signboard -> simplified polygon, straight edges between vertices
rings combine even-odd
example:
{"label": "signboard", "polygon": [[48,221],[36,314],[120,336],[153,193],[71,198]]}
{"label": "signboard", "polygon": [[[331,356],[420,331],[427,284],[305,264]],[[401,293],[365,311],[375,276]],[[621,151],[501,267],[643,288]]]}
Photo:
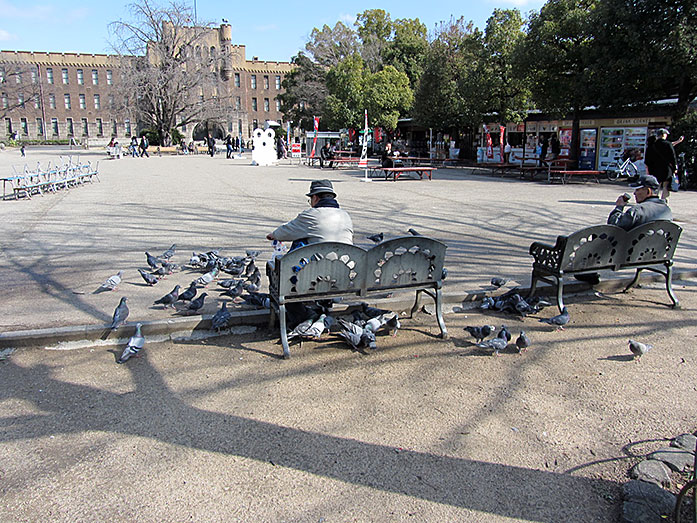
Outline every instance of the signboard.
{"label": "signboard", "polygon": [[301,157],[301,144],[299,143],[295,143],[291,144],[291,157],[293,158],[297,158]]}

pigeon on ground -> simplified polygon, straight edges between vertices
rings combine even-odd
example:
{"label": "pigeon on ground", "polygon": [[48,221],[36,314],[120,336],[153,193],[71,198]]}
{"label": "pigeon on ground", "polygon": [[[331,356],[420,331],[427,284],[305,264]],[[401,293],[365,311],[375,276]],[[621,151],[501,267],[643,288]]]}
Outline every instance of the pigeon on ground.
{"label": "pigeon on ground", "polygon": [[360,326],[340,318],[338,321],[342,328],[337,334],[345,340],[353,348],[358,350],[361,347],[366,347],[372,349],[377,348],[375,339],[375,335],[371,330],[366,330]]}
{"label": "pigeon on ground", "polygon": [[136,323],[136,331],[134,335],[130,338],[126,347],[117,361],[118,364],[122,364],[132,357],[135,357],[143,347],[145,342],[145,339],[141,332],[142,323]]}
{"label": "pigeon on ground", "polygon": [[246,280],[254,285],[259,286],[261,282],[261,273],[258,267],[255,267],[254,271],[251,276],[250,275]]}
{"label": "pigeon on ground", "polygon": [[193,313],[197,312],[197,311],[203,307],[205,298],[208,294],[204,292],[197,298],[193,300],[189,303],[188,310]]}
{"label": "pigeon on ground", "polygon": [[444,267],[443,266],[441,274],[441,279],[445,281],[448,275],[448,269]]}
{"label": "pigeon on ground", "polygon": [[176,285],[172,291],[161,298],[155,301],[154,304],[160,304],[164,305],[164,308],[168,308],[170,305],[174,308],[174,302],[176,302],[179,296],[180,285]]}
{"label": "pigeon on ground", "polygon": [[212,327],[219,333],[221,329],[225,328],[232,316],[228,310],[225,302],[223,302],[220,310],[218,310],[211,320]]}
{"label": "pigeon on ground", "polygon": [[122,297],[119,303],[114,312],[112,322],[110,326],[112,330],[116,328],[120,325],[126,322],[126,320],[129,314],[129,310],[127,304],[127,297]]}
{"label": "pigeon on ground", "polygon": [[172,244],[172,246],[161,254],[159,257],[160,259],[169,260],[174,256],[176,249],[176,244]]}
{"label": "pigeon on ground", "polygon": [[502,278],[497,277],[493,277],[490,282],[491,284],[492,285],[498,288],[502,287],[503,286],[507,283],[507,280]]}
{"label": "pigeon on ground", "polygon": [[217,266],[214,266],[210,272],[208,272],[196,280],[196,284],[206,287],[218,276],[219,270]]}
{"label": "pigeon on ground", "polygon": [[190,285],[187,290],[179,294],[177,301],[190,301],[196,296],[197,292],[197,288],[196,281],[192,281]]}
{"label": "pigeon on ground", "polygon": [[245,268],[244,264],[228,264],[228,265],[221,268],[223,271],[233,276],[239,276],[243,274]]}
{"label": "pigeon on ground", "polygon": [[138,271],[146,283],[151,286],[157,284],[159,280],[155,275],[151,274],[145,270],[140,268],[139,267]]}
{"label": "pigeon on ground", "polygon": [[253,260],[257,258],[261,253],[261,251],[259,250],[246,250],[245,255]]}
{"label": "pigeon on ground", "polygon": [[288,339],[299,337],[302,339],[319,339],[321,335],[326,329],[325,321],[326,315],[322,314],[315,321],[311,318],[301,323],[288,333]]}
{"label": "pigeon on ground", "polygon": [[248,292],[259,292],[260,288],[260,286],[251,282],[247,281],[243,282],[243,289]]}
{"label": "pigeon on ground", "polygon": [[242,295],[244,291],[244,282],[241,280],[239,280],[236,286],[230,288],[221,293],[221,296],[228,296],[234,299]]}
{"label": "pigeon on ground", "polygon": [[495,330],[495,326],[491,325],[485,325],[480,327],[474,326],[468,326],[464,328],[470,335],[474,337],[477,343],[481,342],[486,338]]}
{"label": "pigeon on ground", "polygon": [[413,228],[409,228],[408,231],[411,235],[416,236],[421,236],[421,234],[414,229]]}
{"label": "pigeon on ground", "polygon": [[525,331],[520,331],[520,335],[516,340],[516,346],[519,352],[525,352],[530,345],[530,340]]}
{"label": "pigeon on ground", "polygon": [[638,360],[654,346],[649,345],[630,339],[629,338],[628,343],[630,351],[634,354],[634,359]]}
{"label": "pigeon on ground", "polygon": [[557,330],[564,330],[563,326],[567,324],[570,318],[569,312],[565,306],[562,310],[561,314],[552,317],[548,319],[543,318],[538,321],[552,325],[557,326]]}
{"label": "pigeon on ground", "polygon": [[180,270],[180,268],[178,264],[167,262],[163,262],[162,266],[165,270],[167,274],[171,274],[176,271]]}
{"label": "pigeon on ground", "polygon": [[382,242],[384,238],[384,234],[385,233],[381,232],[379,233],[367,236],[366,238],[372,241],[377,244],[378,244]]}
{"label": "pigeon on ground", "polygon": [[145,253],[147,262],[149,266],[153,269],[156,269],[161,263],[159,259],[153,256],[149,253],[146,251]]}
{"label": "pigeon on ground", "polygon": [[253,292],[249,292],[249,294],[242,296],[245,305],[252,306],[256,308],[270,308],[270,299],[268,294],[264,293]]}
{"label": "pigeon on ground", "polygon": [[508,345],[508,343],[505,338],[495,337],[480,343],[476,345],[481,348],[488,348],[494,350],[493,355],[499,356],[501,350],[505,350]]}
{"label": "pigeon on ground", "polygon": [[249,262],[245,268],[245,272],[244,273],[245,277],[250,278],[248,277],[252,276],[257,268],[253,260]]}
{"label": "pigeon on ground", "polygon": [[123,270],[119,270],[118,273],[111,276],[104,282],[101,285],[95,292],[110,291],[115,290],[122,280]]}
{"label": "pigeon on ground", "polygon": [[362,308],[361,311],[367,318],[374,318],[383,315],[389,314],[391,311],[370,306],[364,302],[360,304]]}
{"label": "pigeon on ground", "polygon": [[487,296],[483,298],[482,302],[479,308],[483,310],[486,310],[493,309],[495,304],[495,300],[491,297]]}
{"label": "pigeon on ground", "polygon": [[396,314],[384,324],[387,327],[388,331],[393,337],[397,335],[397,331],[401,328],[401,324],[399,320],[399,316],[400,315]]}
{"label": "pigeon on ground", "polygon": [[512,334],[510,333],[505,325],[502,325],[500,330],[497,335],[497,337],[505,339],[508,342],[510,342],[512,338]]}
{"label": "pigeon on ground", "polygon": [[239,282],[244,281],[240,279],[231,278],[218,281],[218,285],[224,288],[228,289],[232,287],[237,285]]}
{"label": "pigeon on ground", "polygon": [[191,257],[189,261],[189,265],[193,267],[198,267],[201,263],[201,259],[200,255],[194,252],[193,252]]}

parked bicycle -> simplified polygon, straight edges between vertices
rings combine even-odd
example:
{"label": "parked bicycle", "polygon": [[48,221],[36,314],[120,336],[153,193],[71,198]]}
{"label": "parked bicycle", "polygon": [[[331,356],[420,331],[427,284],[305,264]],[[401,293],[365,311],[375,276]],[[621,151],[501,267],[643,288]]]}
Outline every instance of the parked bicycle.
{"label": "parked bicycle", "polygon": [[615,181],[621,178],[638,178],[638,169],[629,156],[628,156],[622,162],[622,158],[618,156],[606,169],[606,175],[609,181]]}

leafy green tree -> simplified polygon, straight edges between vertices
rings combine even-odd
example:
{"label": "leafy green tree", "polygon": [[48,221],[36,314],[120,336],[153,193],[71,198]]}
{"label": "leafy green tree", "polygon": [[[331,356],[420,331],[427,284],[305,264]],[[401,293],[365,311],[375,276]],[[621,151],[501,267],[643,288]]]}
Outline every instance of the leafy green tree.
{"label": "leafy green tree", "polygon": [[329,94],[325,101],[325,123],[331,128],[353,127],[360,126],[363,119],[363,112],[365,103],[363,87],[367,70],[364,62],[360,56],[354,54],[330,69],[327,74],[327,87]]}
{"label": "leafy green tree", "polygon": [[423,71],[425,58],[429,45],[426,26],[417,19],[399,19],[394,21],[393,26],[394,31],[392,39],[388,43],[383,52],[383,62],[387,65],[391,65],[408,76],[412,90],[416,87]]}
{"label": "leafy green tree", "polygon": [[325,99],[328,93],[326,85],[326,68],[315,62],[301,52],[291,60],[296,66],[284,79],[282,85],[284,92],[278,96],[285,119],[293,122],[297,126],[306,130],[312,130],[314,125],[313,116],[322,114]]}
{"label": "leafy green tree", "polygon": [[329,67],[335,66],[345,58],[358,52],[358,41],[355,32],[340,21],[332,28],[325,24],[321,30],[314,28],[305,47],[316,63]]}
{"label": "leafy green tree", "polygon": [[393,26],[390,15],[381,9],[369,9],[357,15],[357,19],[355,23],[358,35],[361,41],[361,55],[370,70],[375,72],[381,69],[383,65],[383,54],[389,43],[392,33]]}
{"label": "leafy green tree", "polygon": [[580,114],[585,107],[596,103],[596,97],[594,71],[597,55],[593,37],[594,11],[599,0],[548,0],[538,13],[532,13],[529,20],[528,31],[519,56],[521,70],[527,71],[536,105],[543,111],[559,116],[572,115],[573,123],[571,150],[572,157],[578,152]]}
{"label": "leafy green tree", "polygon": [[396,129],[399,117],[411,109],[414,98],[408,77],[405,73],[398,71],[395,67],[388,65],[378,72],[365,74],[363,92],[365,105],[372,123],[385,128],[391,131]]}

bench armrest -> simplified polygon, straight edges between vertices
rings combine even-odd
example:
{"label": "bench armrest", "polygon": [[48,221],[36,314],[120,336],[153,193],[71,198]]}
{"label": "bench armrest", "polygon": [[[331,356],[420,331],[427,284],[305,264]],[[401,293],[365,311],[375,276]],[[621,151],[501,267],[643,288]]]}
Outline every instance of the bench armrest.
{"label": "bench armrest", "polygon": [[550,272],[557,273],[560,269],[561,261],[568,238],[567,236],[558,236],[554,246],[541,242],[533,242],[529,248],[529,252],[534,258],[534,266],[543,268]]}

